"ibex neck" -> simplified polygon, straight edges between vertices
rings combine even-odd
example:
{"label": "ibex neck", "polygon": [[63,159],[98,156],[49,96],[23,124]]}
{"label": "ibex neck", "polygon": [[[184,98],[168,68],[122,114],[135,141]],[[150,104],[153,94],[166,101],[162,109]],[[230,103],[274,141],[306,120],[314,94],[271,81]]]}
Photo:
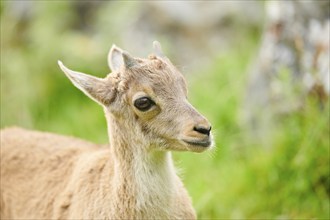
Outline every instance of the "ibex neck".
{"label": "ibex neck", "polygon": [[130,216],[129,212],[127,217],[140,216],[141,218],[154,215],[158,217],[166,217],[169,209],[175,188],[174,183],[176,176],[170,152],[154,150],[145,150],[150,148],[144,140],[139,135],[135,128],[129,128],[125,125],[121,124],[111,115],[107,115],[108,126],[111,152],[111,158],[114,162],[114,180],[116,183],[116,191],[121,193],[115,196],[118,203],[124,202],[126,209],[122,211],[127,213],[127,201],[130,201],[131,208],[135,213]]}

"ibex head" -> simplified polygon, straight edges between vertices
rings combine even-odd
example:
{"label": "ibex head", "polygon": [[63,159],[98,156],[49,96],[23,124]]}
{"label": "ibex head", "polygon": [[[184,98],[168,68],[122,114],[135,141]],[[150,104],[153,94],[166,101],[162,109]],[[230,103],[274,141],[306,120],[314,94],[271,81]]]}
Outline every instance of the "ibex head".
{"label": "ibex head", "polygon": [[126,130],[121,132],[129,136],[139,136],[145,143],[149,143],[149,147],[154,147],[160,150],[187,150],[196,152],[200,152],[211,147],[213,143],[210,123],[187,101],[187,87],[183,76],[162,52],[160,44],[154,41],[154,51],[155,55],[151,55],[148,59],[142,59],[133,57],[125,51],[113,45],[108,56],[108,64],[113,72],[103,79],[70,70],[59,61],[59,64],[61,68],[74,85],[84,92],[88,96],[103,106],[116,122],[122,125],[121,128]]}

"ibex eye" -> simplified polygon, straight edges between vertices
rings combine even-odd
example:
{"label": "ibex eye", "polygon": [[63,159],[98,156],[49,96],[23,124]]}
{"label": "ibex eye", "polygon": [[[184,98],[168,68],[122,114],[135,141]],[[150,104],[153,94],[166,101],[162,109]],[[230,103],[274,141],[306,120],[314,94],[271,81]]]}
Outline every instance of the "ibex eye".
{"label": "ibex eye", "polygon": [[155,106],[155,102],[148,97],[143,97],[136,99],[134,102],[134,106],[141,111],[146,111],[150,109],[154,104]]}

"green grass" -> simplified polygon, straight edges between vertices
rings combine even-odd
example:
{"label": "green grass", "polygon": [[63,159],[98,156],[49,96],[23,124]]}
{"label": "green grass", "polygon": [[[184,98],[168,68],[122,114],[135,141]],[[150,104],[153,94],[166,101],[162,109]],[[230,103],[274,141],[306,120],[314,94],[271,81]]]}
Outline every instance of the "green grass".
{"label": "green grass", "polygon": [[180,161],[179,165],[184,166],[185,173],[184,178],[191,195],[200,218],[215,218],[234,219],[257,218],[266,219],[327,219],[329,215],[329,195],[330,191],[329,170],[329,105],[321,111],[318,104],[312,97],[308,98],[303,109],[284,116],[277,116],[265,137],[258,138],[242,124],[241,119],[244,94],[247,82],[246,70],[254,53],[254,40],[244,42],[245,44],[220,56],[212,67],[203,74],[198,75],[193,81],[190,95],[194,104],[211,119],[215,131],[217,148],[211,153],[193,155],[177,153],[176,158]]}

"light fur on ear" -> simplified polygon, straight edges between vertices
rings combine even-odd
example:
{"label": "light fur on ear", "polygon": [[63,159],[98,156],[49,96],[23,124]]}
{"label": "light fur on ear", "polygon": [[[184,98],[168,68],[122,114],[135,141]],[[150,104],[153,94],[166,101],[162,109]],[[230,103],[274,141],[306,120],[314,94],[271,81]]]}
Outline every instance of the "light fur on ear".
{"label": "light fur on ear", "polygon": [[125,68],[129,69],[130,68],[138,64],[138,63],[130,54],[125,51],[123,51],[122,55],[124,62]]}
{"label": "light fur on ear", "polygon": [[121,67],[124,63],[122,54],[123,52],[123,50],[118,47],[117,46],[113,44],[108,54],[107,61],[108,61],[108,65],[112,72],[119,72],[119,71]]}
{"label": "light fur on ear", "polygon": [[115,72],[119,72],[121,67],[123,66],[128,69],[135,65],[139,64],[138,63],[129,53],[121,49],[115,45],[113,45],[110,50],[108,54],[108,64],[111,70]]}
{"label": "light fur on ear", "polygon": [[106,80],[79,72],[73,71],[69,69],[60,61],[58,61],[58,65],[59,65],[61,69],[74,85],[83,92],[89,97],[98,103],[102,105],[106,105],[110,104],[113,99],[114,99],[115,93],[113,89],[111,87],[110,81],[106,81]]}

